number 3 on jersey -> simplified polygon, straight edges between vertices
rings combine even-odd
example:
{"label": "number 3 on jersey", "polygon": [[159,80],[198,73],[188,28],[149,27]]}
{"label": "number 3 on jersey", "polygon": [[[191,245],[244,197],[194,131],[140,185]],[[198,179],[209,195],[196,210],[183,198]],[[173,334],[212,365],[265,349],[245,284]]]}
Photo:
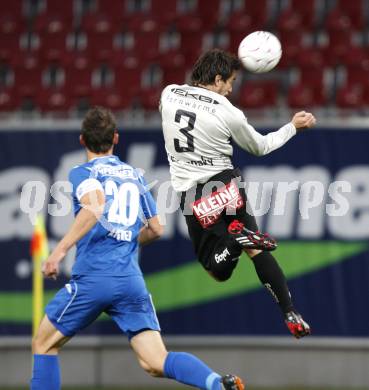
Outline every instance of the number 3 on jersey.
{"label": "number 3 on jersey", "polygon": [[126,227],[132,226],[136,221],[138,216],[139,210],[140,193],[138,187],[134,183],[128,182],[122,184],[118,187],[116,181],[108,180],[105,186],[105,194],[114,196],[113,197],[108,213],[108,221],[112,223],[117,223],[125,226]]}
{"label": "number 3 on jersey", "polygon": [[179,153],[186,152],[194,152],[195,148],[194,147],[194,137],[189,132],[194,129],[194,125],[196,120],[196,115],[195,113],[179,109],[176,111],[175,118],[175,123],[180,123],[182,117],[188,117],[188,126],[178,129],[186,138],[187,146],[180,146],[180,140],[175,137],[174,142],[175,151]]}

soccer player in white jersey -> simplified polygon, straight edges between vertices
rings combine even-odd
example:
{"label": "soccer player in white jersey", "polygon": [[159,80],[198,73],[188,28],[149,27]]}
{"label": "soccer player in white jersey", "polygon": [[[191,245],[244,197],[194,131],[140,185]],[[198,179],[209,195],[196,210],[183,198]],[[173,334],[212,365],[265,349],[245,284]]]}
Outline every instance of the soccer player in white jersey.
{"label": "soccer player in white jersey", "polygon": [[231,104],[227,97],[232,91],[232,85],[241,66],[240,61],[234,56],[217,48],[203,54],[194,65],[190,85],[169,85],[162,92],[160,104],[163,131],[173,187],[180,194],[182,211],[185,216],[189,233],[199,260],[206,271],[218,281],[224,281],[230,278],[243,249],[252,260],[261,283],[265,285],[280,306],[287,326],[292,334],[297,338],[310,334],[310,327],[296,310],[293,305],[284,274],[277,262],[270,252],[276,248],[276,242],[267,235],[259,232],[255,218],[246,211],[246,197],[240,170],[234,167],[231,160],[233,152],[232,141],[250,153],[259,156],[265,155],[281,147],[293,137],[299,130],[313,126],[315,122],[314,116],[310,113],[302,111],[295,114],[291,121],[276,131],[265,135],[258,133],[248,122],[243,112]]}
{"label": "soccer player in white jersey", "polygon": [[46,314],[33,341],[34,363],[31,390],[60,390],[59,350],[69,339],[92,322],[103,312],[107,313],[126,334],[142,368],[155,377],[166,377],[203,390],[244,390],[241,379],[233,375],[220,376],[194,355],[181,352],[167,352],[160,334],[160,328],[153,305],[137,261],[138,247],[159,238],[162,233],[162,227],[159,223],[155,203],[140,173],[113,154],[113,147],[118,141],[115,120],[108,110],[96,106],[87,113],[82,126],[81,142],[86,148],[88,162],[72,169],[69,178],[73,186],[73,196],[75,219],[69,230],[45,262],[43,270],[46,277],[57,278],[59,265],[72,245],[77,244],[77,254],[70,282],[56,294],[46,308]]}

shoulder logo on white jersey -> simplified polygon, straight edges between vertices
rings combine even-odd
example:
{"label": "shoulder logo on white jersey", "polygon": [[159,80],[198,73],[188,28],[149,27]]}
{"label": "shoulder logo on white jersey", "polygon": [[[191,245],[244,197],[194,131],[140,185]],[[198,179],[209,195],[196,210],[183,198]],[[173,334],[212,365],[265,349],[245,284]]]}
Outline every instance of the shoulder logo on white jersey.
{"label": "shoulder logo on white jersey", "polygon": [[172,92],[178,95],[185,97],[187,97],[204,102],[214,104],[219,104],[219,102],[207,96],[195,93],[189,93],[188,91],[178,88],[172,88],[171,91]]}

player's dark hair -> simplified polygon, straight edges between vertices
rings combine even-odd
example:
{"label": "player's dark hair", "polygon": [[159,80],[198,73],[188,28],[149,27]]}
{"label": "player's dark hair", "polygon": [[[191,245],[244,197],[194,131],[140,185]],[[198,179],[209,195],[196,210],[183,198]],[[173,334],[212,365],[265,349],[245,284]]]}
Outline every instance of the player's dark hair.
{"label": "player's dark hair", "polygon": [[220,75],[223,81],[225,81],[231,77],[233,72],[239,70],[241,67],[241,63],[237,57],[232,54],[219,49],[213,49],[204,53],[196,62],[193,68],[191,78],[191,85],[207,85],[214,84],[216,75]]}
{"label": "player's dark hair", "polygon": [[102,107],[97,106],[90,109],[86,114],[82,124],[82,137],[88,150],[95,153],[105,153],[112,147],[113,143],[114,134],[117,128],[115,119],[111,111]]}

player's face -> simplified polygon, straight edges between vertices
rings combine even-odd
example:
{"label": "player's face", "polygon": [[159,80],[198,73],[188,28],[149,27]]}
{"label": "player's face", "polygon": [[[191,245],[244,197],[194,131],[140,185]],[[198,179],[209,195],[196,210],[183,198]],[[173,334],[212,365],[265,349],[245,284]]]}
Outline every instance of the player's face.
{"label": "player's face", "polygon": [[236,71],[233,71],[232,75],[225,81],[224,80],[220,80],[219,83],[219,89],[218,93],[224,96],[225,96],[229,95],[232,91],[233,82],[235,81],[236,77]]}

